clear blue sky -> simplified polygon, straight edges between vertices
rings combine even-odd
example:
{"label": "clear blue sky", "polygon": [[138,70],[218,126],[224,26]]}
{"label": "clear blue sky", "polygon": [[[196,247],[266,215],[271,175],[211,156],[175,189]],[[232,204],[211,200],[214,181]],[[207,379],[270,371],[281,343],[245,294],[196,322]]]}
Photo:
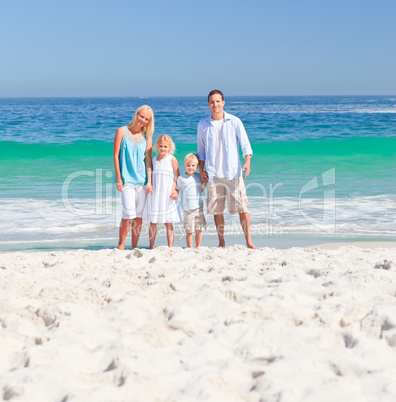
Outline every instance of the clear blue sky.
{"label": "clear blue sky", "polygon": [[39,96],[204,96],[210,89],[219,88],[228,95],[297,95],[396,94],[396,0],[269,0],[185,1],[81,0],[1,0],[0,27],[0,97]]}

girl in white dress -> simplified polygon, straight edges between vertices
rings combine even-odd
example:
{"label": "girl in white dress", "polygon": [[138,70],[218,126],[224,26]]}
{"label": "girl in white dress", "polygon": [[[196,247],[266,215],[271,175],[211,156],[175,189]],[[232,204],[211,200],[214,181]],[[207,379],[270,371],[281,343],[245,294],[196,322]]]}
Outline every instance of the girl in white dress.
{"label": "girl in white dress", "polygon": [[168,247],[173,247],[174,233],[173,223],[177,223],[181,221],[179,209],[176,201],[178,197],[176,189],[177,179],[179,175],[178,163],[173,154],[175,150],[175,145],[169,135],[160,135],[153,148],[158,153],[152,160],[152,183],[153,189],[152,194],[149,194],[146,205],[147,209],[148,219],[150,222],[149,234],[150,242],[150,249],[154,249],[154,246],[158,223],[164,223],[166,228]]}

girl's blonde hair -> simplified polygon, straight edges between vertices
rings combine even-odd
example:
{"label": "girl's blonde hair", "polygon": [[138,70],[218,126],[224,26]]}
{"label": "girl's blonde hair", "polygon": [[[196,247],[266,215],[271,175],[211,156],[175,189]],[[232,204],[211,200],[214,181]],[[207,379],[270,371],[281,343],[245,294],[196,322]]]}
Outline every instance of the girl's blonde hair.
{"label": "girl's blonde hair", "polygon": [[142,110],[146,110],[150,113],[151,117],[151,118],[143,130],[143,135],[148,139],[152,138],[154,131],[154,115],[153,111],[150,106],[146,105],[143,105],[137,109],[130,124],[126,127],[131,128],[132,128],[136,121],[137,117],[137,116]]}
{"label": "girl's blonde hair", "polygon": [[169,153],[173,155],[176,149],[175,145],[172,139],[169,135],[163,134],[158,137],[156,142],[153,147],[156,152],[158,153],[158,146],[160,141],[167,141],[169,144]]}
{"label": "girl's blonde hair", "polygon": [[192,160],[197,163],[197,167],[199,164],[199,159],[197,155],[198,154],[192,153],[190,153],[186,155],[184,159],[184,163],[189,162],[187,161],[192,161]]}

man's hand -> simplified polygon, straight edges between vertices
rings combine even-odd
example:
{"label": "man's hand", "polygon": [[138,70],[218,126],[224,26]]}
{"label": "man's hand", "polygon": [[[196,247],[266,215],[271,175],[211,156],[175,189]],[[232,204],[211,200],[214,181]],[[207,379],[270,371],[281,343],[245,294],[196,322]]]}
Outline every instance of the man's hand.
{"label": "man's hand", "polygon": [[246,155],[245,158],[245,163],[242,169],[244,172],[246,169],[246,174],[242,177],[245,178],[249,175],[251,170],[250,168],[250,164],[251,156],[253,155]]}
{"label": "man's hand", "polygon": [[208,173],[206,171],[202,171],[202,173],[200,170],[200,174],[202,182],[206,183],[208,180]]}

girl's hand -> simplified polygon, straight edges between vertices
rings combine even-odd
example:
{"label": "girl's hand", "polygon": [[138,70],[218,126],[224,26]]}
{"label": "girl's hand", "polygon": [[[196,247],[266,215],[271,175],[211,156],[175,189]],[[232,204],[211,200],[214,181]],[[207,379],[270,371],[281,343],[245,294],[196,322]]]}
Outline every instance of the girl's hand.
{"label": "girl's hand", "polygon": [[118,191],[122,193],[124,190],[124,184],[122,180],[117,180],[116,184],[116,188]]}
{"label": "girl's hand", "polygon": [[153,194],[153,188],[152,184],[147,184],[145,187],[148,194]]}
{"label": "girl's hand", "polygon": [[173,200],[177,200],[178,198],[178,194],[176,190],[172,190],[170,194],[170,196]]}

